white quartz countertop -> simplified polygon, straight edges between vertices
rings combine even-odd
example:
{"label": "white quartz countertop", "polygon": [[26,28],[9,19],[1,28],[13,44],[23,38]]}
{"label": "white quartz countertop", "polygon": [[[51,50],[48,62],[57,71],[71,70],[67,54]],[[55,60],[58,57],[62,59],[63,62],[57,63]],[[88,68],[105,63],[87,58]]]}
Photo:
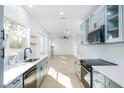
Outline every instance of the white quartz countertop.
{"label": "white quartz countertop", "polygon": [[93,66],[93,68],[101,73],[116,83],[121,86],[124,87],[124,67],[122,66]]}
{"label": "white quartz countertop", "polygon": [[38,60],[35,62],[30,63],[32,62],[27,62],[23,63],[25,62],[21,62],[17,64],[16,63],[16,67],[15,65],[14,67],[10,69],[5,71],[4,74],[4,86],[6,86],[14,80],[25,72],[32,67],[37,64],[45,58],[49,56],[46,55],[42,55],[39,60]]}

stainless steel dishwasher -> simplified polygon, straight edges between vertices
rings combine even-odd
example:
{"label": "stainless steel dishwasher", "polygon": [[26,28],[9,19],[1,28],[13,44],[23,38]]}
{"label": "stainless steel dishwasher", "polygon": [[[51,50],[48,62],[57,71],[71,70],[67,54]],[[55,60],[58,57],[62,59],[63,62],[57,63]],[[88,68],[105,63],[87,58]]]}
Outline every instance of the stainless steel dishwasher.
{"label": "stainless steel dishwasher", "polygon": [[23,87],[26,88],[37,88],[37,67],[35,66],[33,67],[23,74],[23,81],[24,79],[23,83]]}

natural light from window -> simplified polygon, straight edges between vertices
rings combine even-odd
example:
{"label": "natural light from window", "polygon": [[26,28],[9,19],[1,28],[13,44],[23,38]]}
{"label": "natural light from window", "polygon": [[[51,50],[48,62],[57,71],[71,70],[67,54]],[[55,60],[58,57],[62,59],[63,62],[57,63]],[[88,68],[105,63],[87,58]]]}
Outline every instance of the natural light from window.
{"label": "natural light from window", "polygon": [[26,26],[21,25],[14,21],[6,17],[4,17],[4,28],[6,32],[6,40],[9,40],[9,48],[20,49],[21,49],[25,48],[29,46],[29,42],[28,44],[29,40],[29,28],[25,27]]}

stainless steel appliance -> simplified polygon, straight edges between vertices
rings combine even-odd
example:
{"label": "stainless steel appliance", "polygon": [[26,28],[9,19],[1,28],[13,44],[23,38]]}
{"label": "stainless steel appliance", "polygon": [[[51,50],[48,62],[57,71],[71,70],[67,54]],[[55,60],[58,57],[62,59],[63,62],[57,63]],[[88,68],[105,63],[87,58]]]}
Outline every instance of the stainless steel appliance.
{"label": "stainless steel appliance", "polygon": [[118,65],[104,60],[98,59],[82,59],[80,60],[81,64],[81,82],[83,87],[88,88],[92,88],[93,86],[93,80],[92,76],[93,78],[93,73],[91,72],[93,72],[92,67],[93,66],[109,66]]}
{"label": "stainless steel appliance", "polygon": [[99,26],[101,27],[96,28],[92,31],[88,33],[88,39],[87,37],[88,43],[100,43],[105,42],[105,30],[104,25]]}
{"label": "stainless steel appliance", "polygon": [[37,88],[37,67],[35,66],[33,67],[23,74],[23,87],[26,88]]}

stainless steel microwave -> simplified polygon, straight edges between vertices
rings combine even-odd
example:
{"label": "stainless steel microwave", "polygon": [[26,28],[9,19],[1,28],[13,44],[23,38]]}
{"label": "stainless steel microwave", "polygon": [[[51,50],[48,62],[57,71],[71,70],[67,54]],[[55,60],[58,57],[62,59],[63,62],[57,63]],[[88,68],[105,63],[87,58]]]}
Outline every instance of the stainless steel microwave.
{"label": "stainless steel microwave", "polygon": [[106,26],[102,25],[99,27],[94,29],[93,31],[89,32],[87,37],[88,43],[104,43],[105,41],[105,27]]}

